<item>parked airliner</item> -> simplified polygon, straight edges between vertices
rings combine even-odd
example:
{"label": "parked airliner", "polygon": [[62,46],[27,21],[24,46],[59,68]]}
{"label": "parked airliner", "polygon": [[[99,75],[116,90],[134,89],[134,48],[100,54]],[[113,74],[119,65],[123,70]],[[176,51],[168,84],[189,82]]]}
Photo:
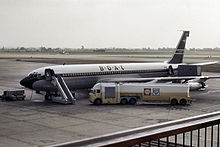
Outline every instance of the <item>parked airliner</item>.
{"label": "parked airliner", "polygon": [[[149,81],[158,80],[156,81],[165,80],[165,81],[182,80],[191,81],[192,85],[196,86],[196,88],[204,87],[204,82],[211,77],[197,76],[175,76],[175,74],[179,65],[183,65],[183,59],[186,40],[189,35],[189,31],[183,31],[180,39],[177,45],[176,50],[173,56],[170,61],[167,61],[159,63],[126,63],[104,64],[91,64],[69,65],[62,65],[43,67],[35,70],[29,73],[29,75],[20,81],[20,84],[39,93],[46,93],[47,96],[53,94],[57,89],[50,80],[47,80],[47,71],[49,70],[53,71],[55,75],[63,78],[70,91],[73,91],[77,89],[88,89],[93,87],[97,82],[104,81],[118,81],[122,82],[143,81]],[[197,65],[203,65],[217,63],[215,62],[210,62],[206,63],[196,64]]]}

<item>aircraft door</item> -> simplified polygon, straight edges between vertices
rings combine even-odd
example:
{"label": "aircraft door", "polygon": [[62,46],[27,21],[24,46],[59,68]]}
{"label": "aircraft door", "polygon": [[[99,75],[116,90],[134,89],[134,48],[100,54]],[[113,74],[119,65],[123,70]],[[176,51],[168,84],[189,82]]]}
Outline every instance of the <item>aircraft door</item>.
{"label": "aircraft door", "polygon": [[55,74],[53,70],[51,69],[45,69],[45,78],[47,81],[51,81],[52,80],[52,76],[56,75]]}

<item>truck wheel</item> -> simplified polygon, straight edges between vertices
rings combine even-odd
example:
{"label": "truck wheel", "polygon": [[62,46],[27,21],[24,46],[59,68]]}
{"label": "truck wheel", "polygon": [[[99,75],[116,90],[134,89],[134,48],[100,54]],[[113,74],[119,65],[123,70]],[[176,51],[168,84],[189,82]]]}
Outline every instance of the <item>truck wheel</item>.
{"label": "truck wheel", "polygon": [[186,99],[181,99],[180,102],[181,105],[186,105],[187,103]]}
{"label": "truck wheel", "polygon": [[135,102],[137,102],[135,98],[131,98],[129,101],[129,104],[133,105],[137,103]]}
{"label": "truck wheel", "polygon": [[103,103],[102,102],[100,98],[97,98],[94,102],[95,105],[99,105]]}
{"label": "truck wheel", "polygon": [[177,105],[178,103],[179,102],[175,99],[172,99],[171,101],[171,105]]}
{"label": "truck wheel", "polygon": [[125,98],[121,100],[120,104],[124,105],[127,104],[127,100]]}

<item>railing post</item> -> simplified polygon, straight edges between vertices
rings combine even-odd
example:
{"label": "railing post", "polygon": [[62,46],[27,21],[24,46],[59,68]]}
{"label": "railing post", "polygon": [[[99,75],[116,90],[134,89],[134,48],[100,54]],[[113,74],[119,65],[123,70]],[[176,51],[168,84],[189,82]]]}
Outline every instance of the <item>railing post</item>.
{"label": "railing post", "polygon": [[177,147],[177,134],[175,134],[175,147]]}
{"label": "railing post", "polygon": [[183,133],[183,147],[185,146],[185,133]]}
{"label": "railing post", "polygon": [[200,145],[200,129],[198,129],[198,141],[197,146],[199,147]]}
{"label": "railing post", "polygon": [[204,142],[205,140],[204,144],[204,147],[206,147],[207,141],[207,127],[205,127],[205,137]]}
{"label": "railing post", "polygon": [[213,147],[213,124],[211,127],[211,147]]}
{"label": "railing post", "polygon": [[190,131],[190,147],[192,147],[192,137],[193,133],[194,132]]}
{"label": "railing post", "polygon": [[220,134],[219,129],[219,124],[217,125],[218,127],[217,134],[218,132],[217,137],[217,147],[219,147],[219,132]]}
{"label": "railing post", "polygon": [[169,147],[169,136],[167,136],[167,145],[165,146]]}

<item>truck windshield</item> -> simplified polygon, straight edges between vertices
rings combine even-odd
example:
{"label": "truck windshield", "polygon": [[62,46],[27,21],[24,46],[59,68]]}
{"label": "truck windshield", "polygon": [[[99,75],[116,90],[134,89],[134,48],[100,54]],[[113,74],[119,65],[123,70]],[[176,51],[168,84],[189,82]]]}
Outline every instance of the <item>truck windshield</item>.
{"label": "truck windshield", "polygon": [[90,93],[94,93],[93,94],[96,92],[94,91],[96,90],[92,89],[91,88]]}
{"label": "truck windshield", "polygon": [[100,90],[92,89],[91,88],[90,93],[96,94],[94,93],[100,93]]}

